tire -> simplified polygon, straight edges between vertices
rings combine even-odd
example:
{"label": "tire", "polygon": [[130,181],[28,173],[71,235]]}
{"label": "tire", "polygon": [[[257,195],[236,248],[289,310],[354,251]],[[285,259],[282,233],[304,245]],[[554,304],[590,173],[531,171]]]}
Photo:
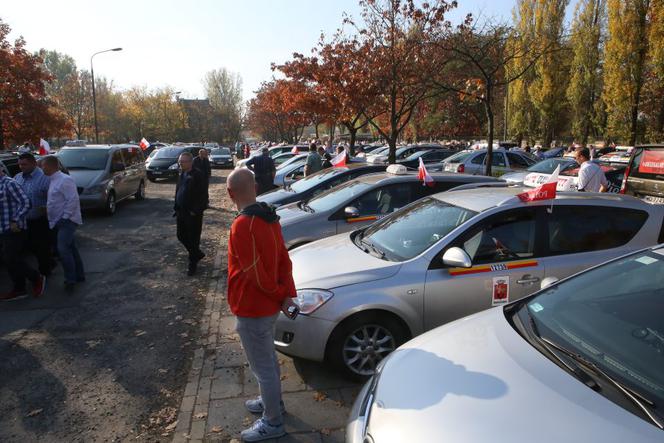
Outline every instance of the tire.
{"label": "tire", "polygon": [[[366,312],[345,320],[335,328],[328,343],[326,355],[328,362],[347,378],[356,381],[365,381],[374,373],[376,365],[390,353],[406,341],[408,335],[401,323],[390,315],[378,312]],[[356,347],[357,352],[348,350]]]}
{"label": "tire", "polygon": [[115,193],[111,191],[108,196],[104,210],[107,215],[111,215],[112,217],[116,211],[116,205],[117,205]]}
{"label": "tire", "polygon": [[144,200],[145,198],[145,183],[142,179],[141,181],[137,190],[137,191],[134,196],[136,200]]}

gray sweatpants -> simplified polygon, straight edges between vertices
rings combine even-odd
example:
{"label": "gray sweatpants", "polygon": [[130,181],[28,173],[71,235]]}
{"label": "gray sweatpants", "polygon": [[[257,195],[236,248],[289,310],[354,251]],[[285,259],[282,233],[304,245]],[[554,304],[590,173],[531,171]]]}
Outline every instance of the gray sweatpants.
{"label": "gray sweatpants", "polygon": [[236,329],[239,335],[251,369],[258,382],[261,397],[264,407],[263,417],[272,425],[282,425],[282,417],[280,403],[282,398],[281,391],[280,368],[274,346],[274,328],[278,313],[272,316],[255,318],[245,317],[236,317],[237,321]]}

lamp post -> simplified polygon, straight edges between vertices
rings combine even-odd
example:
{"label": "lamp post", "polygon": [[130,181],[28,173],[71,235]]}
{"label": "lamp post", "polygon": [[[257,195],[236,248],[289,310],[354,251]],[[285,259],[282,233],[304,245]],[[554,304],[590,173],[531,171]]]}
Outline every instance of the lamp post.
{"label": "lamp post", "polygon": [[92,86],[93,104],[93,110],[95,130],[95,143],[99,143],[98,132],[97,112],[96,107],[96,100],[95,81],[93,63],[93,59],[96,55],[107,52],[112,52],[121,51],[123,48],[114,48],[111,49],[100,51],[93,54],[90,59],[91,69]]}

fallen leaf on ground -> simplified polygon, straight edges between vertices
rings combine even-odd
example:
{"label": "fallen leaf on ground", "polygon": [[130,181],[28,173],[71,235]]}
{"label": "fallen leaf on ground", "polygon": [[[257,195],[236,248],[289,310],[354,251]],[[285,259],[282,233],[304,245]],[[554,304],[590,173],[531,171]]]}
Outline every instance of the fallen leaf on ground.
{"label": "fallen leaf on ground", "polygon": [[142,335],[146,334],[146,331],[142,330],[137,330],[134,332],[136,337],[142,336]]}
{"label": "fallen leaf on ground", "polygon": [[202,419],[206,418],[208,414],[206,412],[202,412],[194,415],[194,419]]}
{"label": "fallen leaf on ground", "polygon": [[320,430],[320,432],[322,435],[329,436],[331,434],[331,430],[327,428],[324,428]]}
{"label": "fallen leaf on ground", "polygon": [[85,342],[88,346],[88,347],[92,349],[99,345],[101,342],[101,340],[89,340]]}
{"label": "fallen leaf on ground", "polygon": [[248,417],[244,417],[243,421],[243,425],[248,426],[252,424],[252,419]]}
{"label": "fallen leaf on ground", "polygon": [[178,421],[176,420],[168,425],[164,428],[166,432],[171,432],[176,428]]}
{"label": "fallen leaf on ground", "polygon": [[175,320],[179,321],[183,319],[183,316],[181,315],[177,315],[175,318]]}
{"label": "fallen leaf on ground", "polygon": [[314,394],[314,400],[318,402],[320,402],[326,399],[327,397],[324,393],[317,391]]}
{"label": "fallen leaf on ground", "polygon": [[33,417],[40,414],[42,411],[43,413],[43,408],[39,408],[31,411],[25,416],[28,417]]}
{"label": "fallen leaf on ground", "polygon": [[168,371],[168,369],[160,369],[162,368],[158,369],[158,372],[161,374],[166,374]]}
{"label": "fallen leaf on ground", "polygon": [[284,374],[280,376],[280,380],[283,381],[287,379],[287,375]]}
{"label": "fallen leaf on ground", "polygon": [[185,332],[180,334],[181,337],[186,338],[188,337],[188,333]]}
{"label": "fallen leaf on ground", "polygon": [[211,428],[211,432],[215,433],[219,433],[222,432],[223,428],[219,426],[215,426]]}
{"label": "fallen leaf on ground", "polygon": [[176,305],[165,305],[167,306],[163,306],[162,309],[166,310],[175,309],[176,307]]}

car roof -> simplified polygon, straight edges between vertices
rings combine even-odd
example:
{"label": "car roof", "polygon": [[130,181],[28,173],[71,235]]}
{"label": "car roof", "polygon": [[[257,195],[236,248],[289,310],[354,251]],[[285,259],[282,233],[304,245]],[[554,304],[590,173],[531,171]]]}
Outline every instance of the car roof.
{"label": "car roof", "polygon": [[[524,203],[514,197],[518,194],[534,189],[530,187],[516,186],[508,186],[501,188],[492,188],[490,192],[481,188],[455,191],[451,193],[435,193],[435,198],[450,204],[466,208],[478,212],[482,212],[497,206],[517,208],[532,205],[541,205],[552,204],[551,200],[543,200],[538,202]],[[604,202],[610,205],[614,205],[622,203],[634,207],[640,207],[652,211],[655,205],[651,205],[633,196],[611,193],[565,192],[557,192],[555,202],[581,203],[586,202],[595,204]],[[664,205],[659,209],[654,209],[664,211]]]}
{"label": "car roof", "polygon": [[63,150],[78,150],[87,149],[102,150],[106,150],[122,148],[135,148],[139,145],[131,144],[115,144],[111,145],[95,144],[88,144],[90,145],[78,146],[65,146],[60,149]]}
{"label": "car roof", "polygon": [[[403,174],[394,174],[386,172],[381,172],[364,175],[356,179],[368,184],[381,184],[407,182],[420,181],[419,176],[417,171],[409,171]],[[463,174],[444,172],[436,172],[428,174],[437,182],[457,182],[461,184],[469,183],[488,182],[501,182],[497,178],[478,175]]]}

